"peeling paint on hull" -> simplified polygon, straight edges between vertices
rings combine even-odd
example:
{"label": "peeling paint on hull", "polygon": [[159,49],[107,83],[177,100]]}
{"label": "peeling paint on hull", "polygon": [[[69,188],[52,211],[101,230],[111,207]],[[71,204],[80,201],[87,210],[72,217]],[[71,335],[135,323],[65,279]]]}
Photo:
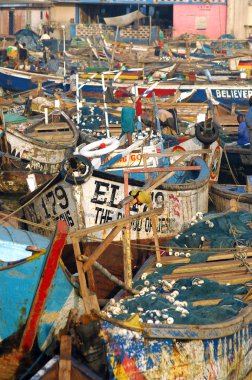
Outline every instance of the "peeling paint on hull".
{"label": "peeling paint on hull", "polygon": [[248,374],[252,367],[252,349],[251,345],[252,333],[252,323],[229,336],[215,339],[197,340],[155,339],[144,336],[139,333],[128,330],[115,326],[108,322],[102,322],[103,335],[107,344],[107,355],[110,367],[110,379],[126,380],[141,379],[184,380],[231,380],[229,379],[242,380]]}
{"label": "peeling paint on hull", "polygon": [[[120,200],[124,198],[124,186],[121,180],[116,180],[116,177],[108,174],[100,175],[98,172],[93,174],[89,181],[81,185],[74,186],[60,180],[52,186],[48,188],[34,199],[28,206],[24,207],[25,219],[48,226],[53,226],[56,219],[65,219],[69,226],[70,232],[80,229],[122,218],[123,212],[116,207]],[[182,229],[188,226],[193,216],[199,211],[205,213],[208,209],[208,177],[206,176],[201,181],[177,185],[167,185],[165,189],[161,188],[152,192],[153,202],[153,207],[164,207],[164,213],[158,217],[157,230],[159,236],[164,238],[174,236]],[[136,240],[140,239],[143,240],[152,238],[152,226],[150,218],[146,218],[145,220],[133,222],[131,226],[131,239]],[[145,204],[131,210],[132,214],[149,210]],[[109,231],[103,231],[92,236],[104,239]],[[32,231],[44,234],[45,230],[41,230],[33,226],[28,226]],[[136,187],[131,185],[129,190]],[[121,235],[118,235],[117,239],[121,239]]]}

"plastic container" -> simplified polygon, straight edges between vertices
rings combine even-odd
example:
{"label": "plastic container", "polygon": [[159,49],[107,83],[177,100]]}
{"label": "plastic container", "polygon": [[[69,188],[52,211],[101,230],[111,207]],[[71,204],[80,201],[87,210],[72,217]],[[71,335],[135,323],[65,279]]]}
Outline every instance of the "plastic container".
{"label": "plastic container", "polygon": [[16,59],[17,57],[18,52],[17,47],[13,46],[8,46],[7,49],[7,55],[9,58]]}

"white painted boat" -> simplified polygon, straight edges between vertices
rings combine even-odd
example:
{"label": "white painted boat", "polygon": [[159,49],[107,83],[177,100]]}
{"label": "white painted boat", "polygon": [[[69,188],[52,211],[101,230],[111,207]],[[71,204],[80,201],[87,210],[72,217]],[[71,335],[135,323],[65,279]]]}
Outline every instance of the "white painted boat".
{"label": "white painted boat", "polygon": [[[112,220],[120,219],[123,215],[123,211],[118,208],[118,204],[125,196],[123,171],[121,167],[114,171],[98,170],[92,171],[91,161],[84,157],[83,162],[83,177],[70,177],[67,170],[63,170],[53,183],[41,186],[27,197],[21,199],[24,205],[29,199],[29,204],[23,208],[26,219],[42,225],[53,226],[58,219],[65,219],[69,225],[70,233],[82,228],[105,223]],[[218,177],[216,159],[220,160],[218,143],[214,142],[211,146],[211,154],[207,164],[194,149],[202,149],[203,143],[196,144],[191,141],[189,146],[187,141],[173,148],[174,152],[178,151],[182,153],[187,149],[194,150],[186,165],[196,165],[198,170],[183,170],[177,167],[174,174],[164,183],[152,191],[151,195],[154,208],[163,207],[165,211],[158,217],[157,230],[160,237],[166,239],[175,235],[188,226],[193,216],[198,212],[208,212],[208,187],[210,178],[215,181]],[[131,224],[131,240],[150,240],[152,236],[152,224],[150,219]],[[129,175],[129,190],[140,189],[145,185],[145,175],[142,173]],[[130,208],[132,214],[147,210],[149,206],[144,205],[135,205]],[[155,173],[153,178],[157,177],[158,170],[154,159],[151,167]],[[94,238],[105,238],[105,233],[95,233]],[[33,231],[41,231],[39,226],[34,225],[29,227]],[[132,151],[130,155],[136,157],[141,153]],[[117,235],[117,240],[121,240],[121,235]],[[76,155],[76,160],[83,156]],[[72,164],[69,159],[67,165]],[[139,167],[143,168],[142,162]],[[78,167],[76,163],[72,166]]]}
{"label": "white painted boat", "polygon": [[8,145],[9,153],[18,157],[32,170],[48,174],[53,174],[58,172],[62,161],[70,155],[75,149],[79,135],[79,132],[72,121],[63,111],[55,110],[48,115],[44,115],[34,122],[28,121],[27,120],[22,123],[15,124],[11,119],[7,119],[7,115],[5,115],[5,125],[2,136],[2,139],[6,139]]}

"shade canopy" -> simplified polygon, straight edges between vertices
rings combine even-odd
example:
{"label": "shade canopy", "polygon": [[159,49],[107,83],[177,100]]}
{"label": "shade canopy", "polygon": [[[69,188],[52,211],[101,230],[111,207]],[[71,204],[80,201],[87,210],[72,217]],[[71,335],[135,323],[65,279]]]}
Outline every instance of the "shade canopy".
{"label": "shade canopy", "polygon": [[115,17],[105,18],[104,19],[105,23],[110,26],[115,26],[120,27],[127,26],[136,21],[145,17],[146,17],[143,13],[137,10],[137,11],[132,12],[125,15]]}

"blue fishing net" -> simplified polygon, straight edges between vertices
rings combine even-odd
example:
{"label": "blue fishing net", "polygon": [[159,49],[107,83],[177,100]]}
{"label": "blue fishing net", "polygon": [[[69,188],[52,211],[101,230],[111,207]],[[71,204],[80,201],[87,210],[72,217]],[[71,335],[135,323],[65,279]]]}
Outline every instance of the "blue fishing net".
{"label": "blue fishing net", "polygon": [[[153,272],[149,271],[150,265],[155,265],[152,257],[144,266],[138,276],[134,279],[133,288],[140,291],[140,295],[126,298],[121,302],[122,311],[114,316],[111,309],[112,316],[124,321],[134,313],[138,313],[142,322],[160,324],[167,324],[168,319],[176,324],[207,324],[220,323],[236,316],[247,304],[242,298],[248,291],[246,284],[234,284],[219,282],[200,276],[195,277],[194,272],[187,271],[187,277],[172,280],[170,275],[182,270],[186,263],[170,264],[155,268]],[[252,219],[252,214],[240,212],[227,212],[225,213],[210,213],[204,216],[201,221],[193,225],[184,233],[168,242],[167,246],[179,252],[190,252],[188,259],[190,264],[206,262],[209,256],[220,252],[231,251],[236,244],[252,246],[252,232],[250,226]],[[215,248],[228,248],[219,251]],[[208,248],[204,250],[206,243]]]}
{"label": "blue fishing net", "polygon": [[[237,297],[247,292],[246,286],[240,285],[234,285],[220,284],[206,278],[197,278],[203,282],[201,285],[193,282],[194,277],[176,281],[171,291],[167,292],[164,291],[162,285],[155,282],[156,286],[156,290],[139,297],[125,299],[121,304],[124,311],[121,315],[116,315],[117,320],[127,320],[132,314],[137,313],[144,323],[148,323],[165,324],[168,318],[173,318],[175,324],[184,324],[189,325],[200,324],[202,325],[222,322],[237,315],[247,304]],[[180,303],[186,302],[188,303],[182,308],[188,312],[185,314],[180,310],[181,306],[170,301],[166,297],[175,290],[179,291],[176,300]],[[197,304],[202,300],[208,300],[210,304],[203,305]],[[146,277],[151,283],[151,276]],[[138,289],[140,289],[140,282],[138,282]],[[157,270],[158,274],[160,274],[160,270]]]}
{"label": "blue fishing net", "polygon": [[[93,105],[95,106],[87,106],[82,108],[81,111],[81,115],[80,122],[77,126],[82,130],[91,130],[93,131],[103,126],[105,127],[105,117],[103,109],[102,110],[99,106]],[[120,125],[120,117],[114,115],[110,113],[108,113],[108,120],[109,124],[118,124],[119,127]],[[74,121],[78,120],[77,119],[77,116],[73,117]]]}
{"label": "blue fishing net", "polygon": [[[242,242],[246,245],[251,246],[252,242],[252,231],[250,228],[249,224],[252,220],[252,213],[234,212],[230,212],[222,214],[210,213],[206,214],[202,221],[198,222],[192,226],[184,233],[171,240],[165,244],[168,247],[180,247],[184,249],[189,248],[197,248],[201,246],[207,245],[213,248],[234,247],[237,241]],[[204,237],[205,241],[202,244],[201,238]],[[210,250],[208,254],[212,254]],[[213,224],[209,224],[210,221]]]}

